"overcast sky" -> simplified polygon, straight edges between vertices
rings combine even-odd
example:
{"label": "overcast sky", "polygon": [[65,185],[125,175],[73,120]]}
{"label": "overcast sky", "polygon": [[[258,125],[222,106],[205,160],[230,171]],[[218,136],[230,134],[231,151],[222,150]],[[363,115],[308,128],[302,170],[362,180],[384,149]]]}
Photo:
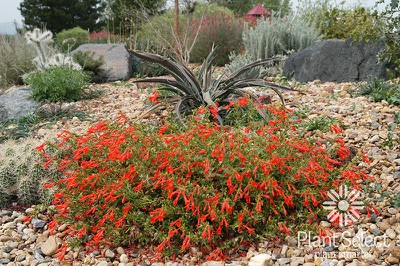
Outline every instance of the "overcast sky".
{"label": "overcast sky", "polygon": [[[21,15],[18,9],[17,8],[22,0],[0,0],[0,23],[3,22],[13,22],[14,20],[21,21],[22,19]],[[346,2],[346,6],[352,6],[358,3],[362,3],[363,6],[370,7],[374,6],[376,0],[363,0],[365,1],[357,0],[348,0],[344,2]],[[300,0],[291,0],[291,2],[294,8],[297,6],[298,1],[302,1]],[[341,0],[336,0],[338,4],[342,1]],[[334,2],[335,0],[331,0]]]}

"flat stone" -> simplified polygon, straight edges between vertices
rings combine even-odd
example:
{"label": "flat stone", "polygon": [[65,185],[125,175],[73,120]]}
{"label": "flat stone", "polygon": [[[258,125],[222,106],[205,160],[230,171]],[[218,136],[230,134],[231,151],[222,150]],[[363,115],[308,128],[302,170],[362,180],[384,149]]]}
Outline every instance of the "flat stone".
{"label": "flat stone", "polygon": [[125,254],[125,250],[121,247],[118,247],[116,250],[118,254],[123,255],[121,254]]}
{"label": "flat stone", "polygon": [[296,266],[303,265],[305,262],[305,258],[303,257],[291,257],[291,259],[290,266]]}
{"label": "flat stone", "polygon": [[272,259],[271,255],[267,254],[260,254],[251,258],[249,263],[248,266],[268,266]]}
{"label": "flat stone", "polygon": [[387,236],[391,239],[395,239],[396,237],[396,232],[391,228],[390,228],[385,231],[385,232]]}
{"label": "flat stone", "polygon": [[277,261],[279,265],[285,265],[290,263],[291,262],[291,258],[279,258]]}
{"label": "flat stone", "polygon": [[112,259],[116,257],[114,256],[116,256],[114,252],[108,249],[105,251],[105,257],[108,258]]}
{"label": "flat stone", "polygon": [[121,254],[120,258],[119,259],[120,262],[123,263],[128,263],[129,261],[129,259],[127,255],[125,254]]}
{"label": "flat stone", "polygon": [[399,265],[399,259],[391,255],[389,255],[386,259],[385,261],[392,265]]}
{"label": "flat stone", "polygon": [[41,249],[42,253],[46,256],[51,256],[55,254],[58,248],[58,244],[56,238],[53,236],[51,236],[42,244]]}

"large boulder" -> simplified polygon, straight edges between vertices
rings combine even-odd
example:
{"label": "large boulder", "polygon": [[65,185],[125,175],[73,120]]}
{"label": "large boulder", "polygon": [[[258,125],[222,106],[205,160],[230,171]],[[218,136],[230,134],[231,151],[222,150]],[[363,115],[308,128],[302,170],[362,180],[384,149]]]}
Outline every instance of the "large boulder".
{"label": "large boulder", "polygon": [[367,80],[367,76],[375,76],[381,78],[387,78],[386,71],[386,65],[382,64],[378,62],[377,56],[382,47],[378,44],[366,43],[353,43],[350,39],[345,41],[336,39],[329,39],[318,44],[307,48],[292,55],[286,60],[283,71],[285,76],[293,76],[297,81],[304,82],[319,80],[326,82],[354,82]]}
{"label": "large boulder", "polygon": [[15,88],[7,91],[4,94],[0,95],[0,121],[11,119],[17,119],[27,115],[32,112],[34,112],[41,104],[30,99],[31,93],[31,89],[27,88]]}
{"label": "large boulder", "polygon": [[120,80],[126,80],[130,78],[132,72],[131,61],[131,56],[124,44],[83,44],[73,51],[71,53],[72,55],[80,51],[86,52],[84,51],[94,52],[98,57],[103,56],[105,64],[103,65],[104,73],[102,79],[105,82],[110,82]]}

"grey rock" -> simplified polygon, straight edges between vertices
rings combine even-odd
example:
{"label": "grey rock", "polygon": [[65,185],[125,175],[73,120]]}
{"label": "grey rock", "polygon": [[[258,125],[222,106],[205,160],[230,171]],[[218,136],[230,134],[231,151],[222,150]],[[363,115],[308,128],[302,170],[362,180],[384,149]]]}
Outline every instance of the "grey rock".
{"label": "grey rock", "polygon": [[350,40],[329,39],[314,46],[309,47],[290,56],[286,61],[283,69],[284,75],[289,76],[293,74],[296,81],[305,82],[316,80],[338,82],[353,82],[367,80],[368,76],[373,75],[382,78],[387,78],[385,70],[385,65],[378,63],[377,55],[381,49],[381,45],[369,43],[365,44],[361,43],[354,43]]}
{"label": "grey rock", "polygon": [[46,261],[44,257],[43,256],[43,252],[42,254],[41,250],[35,250],[34,252],[34,256],[36,260],[40,263],[41,263]]}
{"label": "grey rock", "polygon": [[35,219],[34,217],[31,221],[31,225],[32,223],[33,227],[37,229],[42,228],[46,225],[46,222],[42,220],[35,217]]}
{"label": "grey rock", "polygon": [[105,257],[108,258],[112,259],[116,257],[114,256],[116,256],[114,252],[108,249],[105,251]]}
{"label": "grey rock", "polygon": [[2,248],[2,251],[5,253],[10,253],[13,249],[13,248],[9,246],[6,246]]}
{"label": "grey rock", "polygon": [[285,265],[290,263],[291,262],[291,258],[281,258],[276,261],[280,264],[278,265]]}
{"label": "grey rock", "polygon": [[27,115],[37,110],[40,105],[39,103],[29,99],[31,95],[31,89],[27,88],[14,88],[16,89],[11,89],[5,92],[4,94],[0,95],[0,121],[11,119],[17,119]]}
{"label": "grey rock", "polygon": [[374,135],[370,140],[371,143],[375,143],[376,142],[380,140],[378,139],[380,139],[378,135]]}
{"label": "grey rock", "polygon": [[80,51],[84,52],[86,51],[93,52],[99,57],[103,56],[104,60],[103,70],[105,70],[103,74],[102,81],[106,82],[110,82],[120,80],[126,80],[130,78],[132,71],[132,66],[131,68],[132,61],[130,53],[126,49],[125,45],[121,44],[83,44],[73,51],[71,53],[72,55]]}
{"label": "grey rock", "polygon": [[7,264],[11,261],[7,258],[3,258],[5,259],[0,259],[0,264]]}

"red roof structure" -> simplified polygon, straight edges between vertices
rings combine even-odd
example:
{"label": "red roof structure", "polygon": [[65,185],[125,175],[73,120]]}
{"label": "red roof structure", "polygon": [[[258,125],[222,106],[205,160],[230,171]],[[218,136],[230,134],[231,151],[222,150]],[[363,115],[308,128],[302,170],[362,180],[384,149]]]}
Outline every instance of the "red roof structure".
{"label": "red roof structure", "polygon": [[263,17],[266,18],[267,18],[271,16],[271,12],[265,8],[264,7],[261,3],[253,8],[247,13],[244,15],[243,19],[248,22],[255,23],[258,19]]}

